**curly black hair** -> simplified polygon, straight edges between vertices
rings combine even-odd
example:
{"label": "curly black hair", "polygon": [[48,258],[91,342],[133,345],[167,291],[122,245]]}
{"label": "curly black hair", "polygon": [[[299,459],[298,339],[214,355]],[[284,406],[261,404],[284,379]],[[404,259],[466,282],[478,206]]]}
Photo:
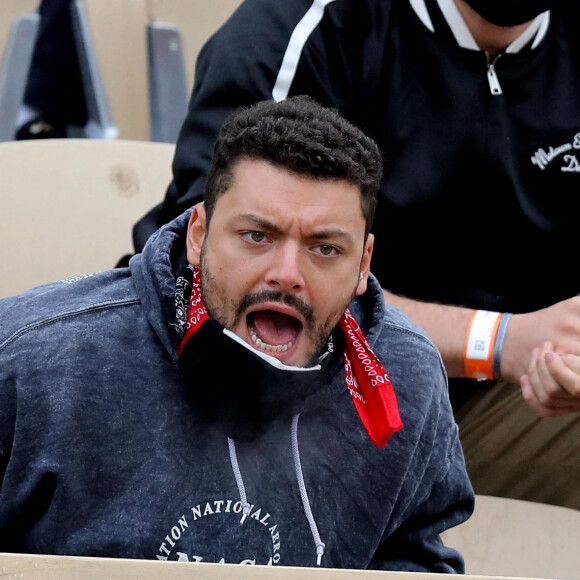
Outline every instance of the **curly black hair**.
{"label": "curly black hair", "polygon": [[215,142],[212,164],[207,180],[204,198],[207,218],[209,223],[217,200],[231,185],[233,165],[241,158],[261,159],[299,175],[319,179],[345,180],[359,188],[361,192],[361,205],[366,227],[365,236],[370,231],[377,202],[377,195],[382,175],[382,159],[376,143],[334,109],[324,107],[308,96],[298,96],[279,101],[263,101],[246,108],[240,108],[230,115],[222,125]]}

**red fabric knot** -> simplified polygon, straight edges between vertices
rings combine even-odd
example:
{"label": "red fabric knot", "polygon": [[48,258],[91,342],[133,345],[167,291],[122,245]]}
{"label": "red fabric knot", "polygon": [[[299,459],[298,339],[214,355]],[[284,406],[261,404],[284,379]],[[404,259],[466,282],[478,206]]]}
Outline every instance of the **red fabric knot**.
{"label": "red fabric knot", "polygon": [[371,441],[379,447],[384,448],[391,435],[403,427],[394,390],[385,368],[371,348],[352,314],[347,310],[339,322],[345,337],[346,346],[344,355],[345,365],[346,383],[358,413]]}

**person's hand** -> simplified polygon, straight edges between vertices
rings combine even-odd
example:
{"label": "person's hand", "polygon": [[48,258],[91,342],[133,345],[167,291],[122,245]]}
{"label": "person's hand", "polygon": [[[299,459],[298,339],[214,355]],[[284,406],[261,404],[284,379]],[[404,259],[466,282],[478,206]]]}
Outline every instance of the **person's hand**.
{"label": "person's hand", "polygon": [[520,380],[523,396],[527,403],[542,417],[553,417],[580,411],[580,356],[569,353],[558,353],[554,351],[554,345],[548,341],[541,347],[533,350],[532,359],[527,373],[522,376]]}
{"label": "person's hand", "polygon": [[512,382],[519,383],[522,376],[527,374],[533,357],[534,349],[541,349],[548,340],[552,345],[553,351],[560,355],[570,354],[580,356],[580,297],[574,297],[555,304],[544,309],[524,314],[514,314],[508,324],[501,359],[501,375],[503,379]]}

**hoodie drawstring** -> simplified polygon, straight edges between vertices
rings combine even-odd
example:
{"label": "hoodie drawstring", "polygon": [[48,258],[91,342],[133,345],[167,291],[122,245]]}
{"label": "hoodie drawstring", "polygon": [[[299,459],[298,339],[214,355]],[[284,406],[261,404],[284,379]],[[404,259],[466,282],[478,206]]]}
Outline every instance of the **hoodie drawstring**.
{"label": "hoodie drawstring", "polygon": [[[321,539],[311,508],[304,480],[300,458],[297,433],[298,421],[300,414],[295,414],[292,420],[291,433],[292,450],[297,481],[304,510],[316,548],[317,562],[317,566],[320,566],[324,552],[325,546]],[[238,462],[234,441],[228,437],[228,442],[230,458],[236,482],[239,492],[243,513],[240,524],[244,523],[251,510],[251,504],[248,503],[244,484]]]}
{"label": "hoodie drawstring", "polygon": [[234,441],[228,437],[228,442],[230,458],[236,482],[239,492],[242,508],[242,512],[243,514],[240,523],[241,526],[245,521],[250,512],[251,506],[248,502],[242,476],[237,459]]}
{"label": "hoodie drawstring", "polygon": [[303,476],[299,452],[297,433],[298,421],[300,414],[297,414],[293,417],[291,430],[292,446],[296,475],[304,510],[309,524],[316,548],[317,560],[317,565],[320,566],[325,546],[321,539],[311,508]]}

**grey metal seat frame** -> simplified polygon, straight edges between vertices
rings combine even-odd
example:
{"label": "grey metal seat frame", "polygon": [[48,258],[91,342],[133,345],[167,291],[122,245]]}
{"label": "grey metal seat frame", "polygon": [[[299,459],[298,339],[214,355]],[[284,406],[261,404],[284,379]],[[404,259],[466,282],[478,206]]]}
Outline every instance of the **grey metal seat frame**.
{"label": "grey metal seat frame", "polygon": [[39,26],[40,18],[38,13],[19,15],[12,23],[0,70],[0,141],[12,141],[15,137],[17,116],[23,101]]}

